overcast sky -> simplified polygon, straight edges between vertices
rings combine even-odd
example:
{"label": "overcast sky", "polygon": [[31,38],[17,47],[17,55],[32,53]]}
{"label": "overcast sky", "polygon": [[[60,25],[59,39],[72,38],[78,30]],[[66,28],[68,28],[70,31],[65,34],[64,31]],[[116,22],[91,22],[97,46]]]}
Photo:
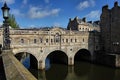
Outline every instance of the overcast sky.
{"label": "overcast sky", "polygon": [[[115,1],[118,1],[120,4],[120,0],[0,0],[0,6],[2,7],[4,2],[6,1],[11,10],[10,9],[10,13],[14,14],[17,22],[20,26],[20,27],[25,28],[33,27],[50,26],[56,26],[67,27],[67,26],[69,19],[69,18],[73,18],[77,16],[80,18],[86,17],[88,22],[89,21],[92,20],[92,21],[99,20],[101,12],[102,6],[106,5],[107,3],[109,6],[109,8],[113,7]],[[2,12],[0,12],[0,22],[1,24],[3,20],[2,16]]]}

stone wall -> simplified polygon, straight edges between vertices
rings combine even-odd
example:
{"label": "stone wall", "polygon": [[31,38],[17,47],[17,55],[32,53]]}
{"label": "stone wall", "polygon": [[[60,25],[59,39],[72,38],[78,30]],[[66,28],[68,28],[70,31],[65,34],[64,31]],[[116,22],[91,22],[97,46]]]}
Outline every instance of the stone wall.
{"label": "stone wall", "polygon": [[[37,59],[38,65],[39,70],[41,66],[45,67],[45,60],[48,55],[52,52],[57,50],[65,52],[65,54],[69,57],[67,58],[71,58],[71,60],[68,59],[68,65],[74,64],[74,57],[77,52],[81,49],[85,49],[89,51],[90,51],[91,59],[94,59],[94,51],[99,50],[99,34],[98,32],[90,31],[80,31],[66,30],[58,28],[53,28],[48,30],[34,29],[11,29],[10,31],[11,49],[13,52],[15,54],[23,52],[26,52],[31,54]],[[0,36],[1,41],[0,43],[2,44],[2,31]],[[41,63],[42,62],[44,63]]]}
{"label": "stone wall", "polygon": [[119,27],[120,23],[120,14],[119,16],[120,12],[120,5],[119,7],[118,2],[115,2],[114,5],[114,7],[110,9],[109,9],[108,5],[103,6],[102,11],[101,18],[100,16],[101,21],[100,19],[101,34],[101,41],[102,45],[101,43],[101,49],[107,52],[107,53],[111,52],[116,53],[120,53],[120,48],[119,50],[120,46],[120,35],[119,37],[120,31],[120,25]]}

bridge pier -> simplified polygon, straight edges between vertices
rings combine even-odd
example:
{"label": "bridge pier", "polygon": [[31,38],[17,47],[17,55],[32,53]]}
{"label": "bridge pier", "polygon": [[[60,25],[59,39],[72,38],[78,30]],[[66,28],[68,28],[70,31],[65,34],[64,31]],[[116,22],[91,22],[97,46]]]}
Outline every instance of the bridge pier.
{"label": "bridge pier", "polygon": [[45,61],[44,60],[40,60],[38,63],[38,69],[43,70],[45,69]]}
{"label": "bridge pier", "polygon": [[[42,60],[38,61],[38,69],[43,70],[45,69],[45,60]],[[74,64],[74,58],[73,57],[69,57],[68,60],[68,64],[69,66],[73,66]]]}
{"label": "bridge pier", "polygon": [[68,60],[68,65],[72,66],[73,64],[74,66],[74,58],[73,57],[69,57]]}

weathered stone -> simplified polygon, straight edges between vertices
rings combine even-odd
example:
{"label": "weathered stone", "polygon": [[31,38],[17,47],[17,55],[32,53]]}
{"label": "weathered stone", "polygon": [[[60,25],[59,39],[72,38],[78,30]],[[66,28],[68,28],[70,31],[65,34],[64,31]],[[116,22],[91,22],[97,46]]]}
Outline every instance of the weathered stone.
{"label": "weathered stone", "polygon": [[37,80],[23,65],[15,58],[11,50],[3,50],[2,55],[3,53],[2,57],[4,65],[4,67],[6,78],[8,80]]}
{"label": "weathered stone", "polygon": [[[70,59],[68,59],[68,65],[74,65],[74,57],[77,52],[81,49],[85,49],[90,51],[90,54],[93,58],[94,56],[94,52],[95,50],[99,50],[99,32],[89,31],[82,31],[66,30],[59,28],[53,28],[48,30],[36,29],[12,29],[10,30],[11,48],[12,52],[13,50],[14,55],[18,53],[25,52],[32,54],[37,60],[38,64],[38,69],[44,69],[45,67],[45,60],[50,53],[57,50],[64,52],[67,56],[68,58],[72,58]],[[2,43],[2,36],[1,34],[0,39],[1,43]],[[2,35],[2,32],[0,32],[1,33]],[[88,25],[87,27],[89,27]]]}

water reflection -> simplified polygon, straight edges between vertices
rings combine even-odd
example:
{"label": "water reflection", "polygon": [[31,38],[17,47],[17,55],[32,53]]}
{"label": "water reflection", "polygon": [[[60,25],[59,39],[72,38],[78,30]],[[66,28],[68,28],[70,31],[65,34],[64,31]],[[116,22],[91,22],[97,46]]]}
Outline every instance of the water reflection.
{"label": "water reflection", "polygon": [[55,79],[60,80],[64,80],[66,77],[68,73],[68,66],[66,65],[56,64],[52,64],[50,69],[45,71],[46,75],[46,79],[49,80],[57,80]]}
{"label": "water reflection", "polygon": [[89,74],[91,67],[92,66],[88,63],[82,62],[75,62],[74,69],[76,77],[77,76],[84,76],[88,74]]}
{"label": "water reflection", "polygon": [[76,62],[74,67],[72,66],[71,68],[70,66],[68,67],[67,65],[57,64],[52,64],[50,69],[45,71],[39,71],[41,70],[36,71],[34,70],[31,72],[35,74],[38,79],[39,80],[120,80],[120,69],[116,69],[108,67],[101,66],[99,65],[95,65],[85,62]]}

